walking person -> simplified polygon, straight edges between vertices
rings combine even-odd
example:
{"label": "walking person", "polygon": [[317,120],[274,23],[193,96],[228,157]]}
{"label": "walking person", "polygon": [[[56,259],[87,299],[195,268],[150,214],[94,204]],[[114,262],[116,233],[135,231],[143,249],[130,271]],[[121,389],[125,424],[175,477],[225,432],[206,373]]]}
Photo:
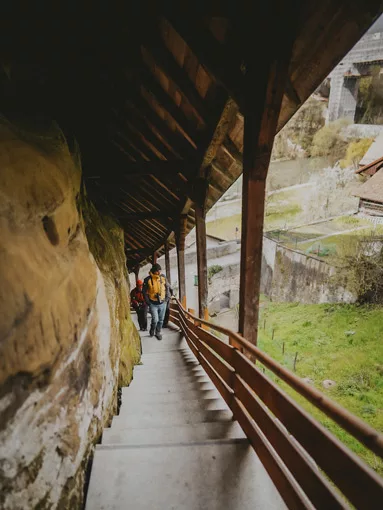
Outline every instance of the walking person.
{"label": "walking person", "polygon": [[143,292],[143,280],[137,280],[136,287],[132,290],[130,295],[131,299],[131,303],[135,311],[136,311],[139,325],[141,331],[147,331],[147,319],[148,305],[145,299]]}
{"label": "walking person", "polygon": [[172,288],[169,286],[168,285],[169,293],[168,297],[166,301],[166,308],[165,315],[163,323],[163,327],[168,327],[169,318],[170,314],[170,300],[174,293]]}
{"label": "walking person", "polygon": [[166,310],[167,301],[169,298],[169,287],[165,275],[161,274],[161,266],[158,264],[153,264],[148,277],[144,279],[143,291],[144,297],[149,307],[152,318],[150,329],[150,336],[152,337],[155,335],[158,340],[162,340],[162,336],[161,331]]}

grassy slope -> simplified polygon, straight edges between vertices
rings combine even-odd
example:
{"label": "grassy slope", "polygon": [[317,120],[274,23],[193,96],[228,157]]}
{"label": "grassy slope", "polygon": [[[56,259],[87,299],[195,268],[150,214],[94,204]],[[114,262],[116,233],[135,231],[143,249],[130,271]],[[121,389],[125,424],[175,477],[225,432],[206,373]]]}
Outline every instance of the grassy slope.
{"label": "grassy slope", "polygon": [[[263,302],[261,311],[259,347],[292,370],[295,353],[298,352],[296,371],[298,376],[311,378],[315,386],[355,414],[359,416],[378,430],[383,431],[383,308],[351,305],[304,305],[292,303],[275,303]],[[367,450],[320,412],[293,391],[288,389],[306,409],[310,410],[318,419],[381,474],[383,474],[383,462]],[[321,382],[326,379],[334,380],[337,384],[332,390],[325,390]],[[282,345],[285,341],[285,354],[282,354]],[[270,339],[274,328],[274,340]],[[262,328],[266,319],[266,329]],[[281,382],[282,386],[287,389],[286,385]]]}
{"label": "grassy slope", "polygon": [[240,239],[241,225],[241,214],[237,214],[235,215],[221,218],[216,220],[210,221],[206,223],[207,233],[214,236],[227,240],[231,240],[235,239],[235,230],[237,226],[239,230],[238,235],[238,239]]}

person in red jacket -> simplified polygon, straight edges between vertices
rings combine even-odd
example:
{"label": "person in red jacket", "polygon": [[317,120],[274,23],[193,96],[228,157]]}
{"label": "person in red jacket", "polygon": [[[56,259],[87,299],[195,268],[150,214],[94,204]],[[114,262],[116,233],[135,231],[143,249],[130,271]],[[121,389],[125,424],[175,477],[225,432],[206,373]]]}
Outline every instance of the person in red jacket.
{"label": "person in red jacket", "polygon": [[136,287],[132,290],[130,295],[132,307],[133,307],[137,314],[139,325],[141,331],[147,331],[147,318],[148,306],[145,300],[143,293],[143,280],[137,280]]}

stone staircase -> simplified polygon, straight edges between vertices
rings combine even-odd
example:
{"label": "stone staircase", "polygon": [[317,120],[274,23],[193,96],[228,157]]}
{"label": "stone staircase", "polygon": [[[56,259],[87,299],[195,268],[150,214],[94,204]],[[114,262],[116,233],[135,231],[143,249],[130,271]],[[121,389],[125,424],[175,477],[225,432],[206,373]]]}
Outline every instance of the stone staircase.
{"label": "stone staircase", "polygon": [[285,504],[231,412],[198,362],[179,332],[166,329],[161,343],[144,332],[142,339],[143,349],[142,365],[135,368],[133,383],[123,390],[120,414],[114,417],[111,428],[104,431],[101,445],[96,446],[85,510],[133,510],[208,509],[217,510],[278,509],[285,508]]}

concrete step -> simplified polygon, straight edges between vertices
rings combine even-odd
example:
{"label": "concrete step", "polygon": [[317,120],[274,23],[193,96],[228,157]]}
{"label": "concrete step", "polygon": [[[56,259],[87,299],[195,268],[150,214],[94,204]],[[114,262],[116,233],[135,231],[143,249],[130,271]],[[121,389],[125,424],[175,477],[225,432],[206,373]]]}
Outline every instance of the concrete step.
{"label": "concrete step", "polygon": [[145,414],[133,414],[114,416],[111,428],[114,430],[123,428],[125,429],[163,427],[192,424],[204,422],[225,421],[230,421],[233,417],[232,412],[226,409],[220,410],[190,410],[179,407],[174,409],[171,413],[167,413],[165,408],[162,412],[148,410]]}
{"label": "concrete step", "polygon": [[214,390],[215,388],[212,382],[208,381],[199,383],[200,382],[183,382],[182,387],[178,387],[172,382],[167,383],[169,384],[156,385],[149,381],[149,383],[142,382],[135,385],[134,382],[127,389],[133,397],[133,395],[150,394],[177,393],[193,390],[201,391],[208,390]]}
{"label": "concrete step", "polygon": [[148,368],[143,368],[139,370],[135,369],[134,368],[133,377],[138,378],[155,377],[159,379],[168,376],[186,376],[184,375],[197,376],[202,374],[206,374],[205,370],[199,365],[191,368],[173,366],[173,367],[170,366],[162,369]]}
{"label": "concrete step", "polygon": [[198,398],[191,400],[185,400],[173,402],[147,402],[139,400],[140,399],[130,402],[123,402],[118,417],[124,417],[133,414],[147,414],[151,413],[154,416],[162,414],[160,413],[171,414],[180,411],[219,410],[229,409],[223,398],[199,399]]}
{"label": "concrete step", "polygon": [[162,341],[158,341],[155,337],[150,338],[148,333],[145,334],[148,336],[141,336],[142,345],[142,349],[144,354],[148,353],[161,352],[176,351],[174,350],[184,349],[188,347],[188,345],[186,341],[179,333],[175,332],[166,335]]}
{"label": "concrete step", "polygon": [[186,352],[184,351],[176,350],[174,351],[167,351],[158,353],[144,354],[142,356],[142,362],[144,365],[150,363],[158,364],[159,363],[170,360],[173,361],[181,360],[190,361],[198,361],[194,355],[191,351]]}
{"label": "concrete step", "polygon": [[181,358],[179,360],[175,360],[167,366],[163,366],[160,362],[149,364],[144,363],[134,367],[134,372],[136,373],[140,372],[145,373],[152,373],[165,372],[171,370],[180,371],[186,372],[199,370],[203,370],[202,366],[195,360],[186,361]]}
{"label": "concrete step", "polygon": [[184,391],[179,391],[175,390],[171,392],[153,394],[153,393],[134,393],[129,392],[129,388],[123,388],[122,396],[123,394],[122,405],[123,405],[138,401],[148,403],[148,404],[153,403],[179,402],[185,400],[203,399],[220,398],[219,392],[215,389],[200,390],[196,389]]}
{"label": "concrete step", "polygon": [[146,385],[153,384],[160,385],[164,384],[166,385],[171,382],[175,384],[181,384],[194,381],[199,382],[204,382],[210,380],[205,371],[201,371],[196,373],[192,373],[192,372],[181,374],[165,372],[161,374],[155,374],[135,373],[131,384],[132,388],[134,384],[148,384]]}
{"label": "concrete step", "polygon": [[286,508],[280,496],[260,461],[247,441],[232,440],[213,443],[170,446],[141,447],[105,446],[96,448],[87,498],[86,510],[124,510],[128,507],[135,510],[167,510],[171,509],[194,510],[278,510]]}
{"label": "concrete step", "polygon": [[[186,355],[184,356],[194,355],[190,349],[188,345],[184,346],[186,347],[181,347],[175,350],[171,350],[171,351],[166,350],[153,352],[148,352],[144,353],[144,356],[151,358],[172,357],[179,355]],[[160,344],[160,342],[157,343]]]}
{"label": "concrete step", "polygon": [[151,356],[143,356],[141,362],[143,363],[138,367],[149,368],[156,368],[161,369],[165,368],[169,366],[177,366],[188,367],[194,365],[200,365],[196,358],[192,355],[183,355],[177,354],[174,356],[164,356],[156,358]]}
{"label": "concrete step", "polygon": [[138,445],[161,445],[168,444],[201,442],[209,440],[226,439],[244,439],[245,435],[237,421],[229,421],[227,422],[206,422],[189,425],[181,425],[172,427],[137,429],[105,429],[102,438],[102,445],[121,444],[133,446]]}

